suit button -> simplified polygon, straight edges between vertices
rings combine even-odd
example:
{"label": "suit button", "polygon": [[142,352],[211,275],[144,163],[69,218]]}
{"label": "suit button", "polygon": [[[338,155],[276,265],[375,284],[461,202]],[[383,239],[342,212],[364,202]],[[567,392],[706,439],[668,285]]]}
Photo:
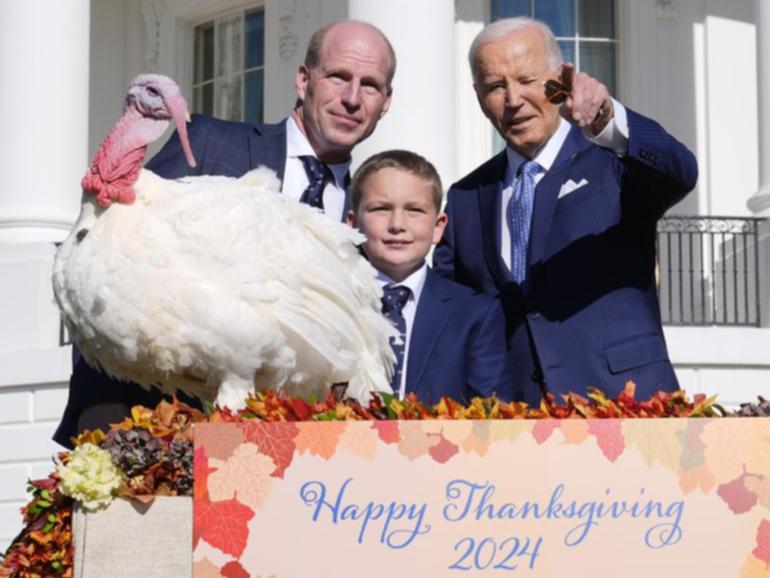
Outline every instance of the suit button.
{"label": "suit button", "polygon": [[544,377],[541,371],[540,370],[536,370],[532,373],[531,377],[532,381],[536,383],[542,383],[544,379]]}
{"label": "suit button", "polygon": [[536,320],[540,318],[541,316],[542,315],[538,312],[531,312],[527,314],[527,317],[531,320]]}

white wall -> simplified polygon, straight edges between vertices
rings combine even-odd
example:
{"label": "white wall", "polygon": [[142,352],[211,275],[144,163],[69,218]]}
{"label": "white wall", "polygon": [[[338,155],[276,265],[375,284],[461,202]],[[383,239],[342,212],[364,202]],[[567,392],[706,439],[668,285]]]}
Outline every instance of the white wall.
{"label": "white wall", "polygon": [[[7,386],[0,384],[0,479],[0,552],[4,551],[23,526],[19,510],[28,500],[26,489],[28,480],[47,477],[54,467],[52,457],[63,448],[54,443],[51,438],[66,401],[67,390],[64,383]],[[41,362],[39,358],[33,361]]]}

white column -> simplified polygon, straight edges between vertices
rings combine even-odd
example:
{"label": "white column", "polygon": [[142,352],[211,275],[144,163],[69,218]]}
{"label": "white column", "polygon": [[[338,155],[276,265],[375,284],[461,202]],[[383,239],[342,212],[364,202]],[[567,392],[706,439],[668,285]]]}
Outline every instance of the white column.
{"label": "white column", "polygon": [[354,154],[354,167],[374,153],[391,148],[408,149],[424,156],[436,166],[446,189],[457,177],[455,157],[455,97],[454,0],[348,0],[348,18],[369,22],[381,29],[391,42],[397,55],[397,67],[393,85],[394,91],[391,109],[381,121],[371,137],[356,147]]}
{"label": "white column", "polygon": [[770,216],[770,110],[767,105],[770,101],[770,3],[766,0],[756,0],[757,73],[758,91],[759,145],[759,189],[747,202],[748,208],[756,215]]}
{"label": "white column", "polygon": [[90,6],[89,0],[14,0],[0,2],[0,76],[2,83],[0,94],[0,244],[61,241],[65,236],[78,214],[81,193],[80,180],[88,165],[88,122]]}

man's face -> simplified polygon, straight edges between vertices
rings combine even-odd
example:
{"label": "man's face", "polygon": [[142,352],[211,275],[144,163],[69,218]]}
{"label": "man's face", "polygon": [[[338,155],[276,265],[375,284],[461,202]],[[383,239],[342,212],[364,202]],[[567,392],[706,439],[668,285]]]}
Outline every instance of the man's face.
{"label": "man's face", "polygon": [[422,266],[429,249],[441,239],[447,220],[445,213],[439,213],[433,202],[431,183],[409,172],[395,168],[384,168],[370,175],[362,184],[362,197],[357,211],[348,213],[348,223],[360,229],[367,238],[363,248],[373,266],[395,281],[400,282]]}
{"label": "man's face", "polygon": [[558,71],[551,70],[548,63],[547,50],[543,37],[536,29],[526,28],[496,41],[482,45],[477,54],[477,76],[475,80],[476,93],[483,112],[509,146],[527,158],[532,158],[559,127],[559,106],[549,103],[545,96],[543,81],[558,77]]}
{"label": "man's face", "polygon": [[388,111],[392,91],[387,84],[387,76],[391,61],[387,46],[381,37],[369,28],[356,23],[344,23],[333,28],[326,33],[321,46],[319,62],[312,70],[301,65],[296,78],[297,95],[302,103],[295,116],[319,158],[328,163],[338,163],[347,160],[353,147],[371,134],[382,116]]}

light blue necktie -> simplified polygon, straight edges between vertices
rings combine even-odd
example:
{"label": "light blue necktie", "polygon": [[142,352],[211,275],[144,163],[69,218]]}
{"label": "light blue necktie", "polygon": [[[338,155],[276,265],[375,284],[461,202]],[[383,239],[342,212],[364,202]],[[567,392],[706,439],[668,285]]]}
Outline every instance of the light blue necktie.
{"label": "light blue necktie", "polygon": [[535,176],[541,169],[539,164],[531,160],[523,163],[519,168],[517,177],[513,185],[512,195],[507,208],[507,220],[509,228],[511,241],[511,273],[515,282],[522,285],[526,279],[527,273],[527,255],[531,225],[534,200]]}

